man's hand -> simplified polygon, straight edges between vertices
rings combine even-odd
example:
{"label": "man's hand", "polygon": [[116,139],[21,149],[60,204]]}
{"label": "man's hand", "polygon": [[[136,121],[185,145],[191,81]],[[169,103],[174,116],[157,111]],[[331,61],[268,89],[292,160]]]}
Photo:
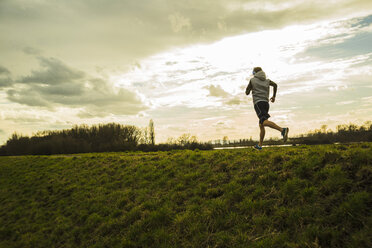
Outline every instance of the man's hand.
{"label": "man's hand", "polygon": [[250,81],[246,89],[245,94],[248,95],[249,95],[252,89],[252,86],[251,81]]}
{"label": "man's hand", "polygon": [[277,84],[270,80],[270,81],[269,85],[273,87],[274,89],[273,95],[271,99],[270,98],[271,102],[275,103],[273,102],[275,102],[275,98],[277,91]]}

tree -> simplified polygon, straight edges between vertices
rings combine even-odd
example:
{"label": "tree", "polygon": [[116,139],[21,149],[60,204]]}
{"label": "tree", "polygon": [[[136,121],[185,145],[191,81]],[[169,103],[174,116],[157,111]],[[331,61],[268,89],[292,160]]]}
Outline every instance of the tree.
{"label": "tree", "polygon": [[328,132],[327,131],[327,124],[326,126],[325,124],[321,126],[321,131],[324,133]]}
{"label": "tree", "polygon": [[154,123],[152,119],[150,119],[149,124],[149,139],[152,145],[155,145],[155,134],[154,127]]}
{"label": "tree", "polygon": [[223,145],[227,145],[228,143],[228,136],[224,136],[223,139]]}
{"label": "tree", "polygon": [[143,128],[142,129],[140,143],[143,144],[149,144],[149,140],[148,129],[147,127]]}
{"label": "tree", "polygon": [[184,146],[190,143],[191,135],[188,133],[184,133],[186,134],[182,134],[177,140],[177,143],[182,146]]}
{"label": "tree", "polygon": [[168,144],[172,145],[177,143],[177,140],[175,138],[171,137],[169,137],[166,142],[166,144]]}
{"label": "tree", "polygon": [[189,143],[194,143],[194,144],[198,143],[198,139],[197,136],[193,135],[194,136],[191,136],[189,141],[191,142]]}

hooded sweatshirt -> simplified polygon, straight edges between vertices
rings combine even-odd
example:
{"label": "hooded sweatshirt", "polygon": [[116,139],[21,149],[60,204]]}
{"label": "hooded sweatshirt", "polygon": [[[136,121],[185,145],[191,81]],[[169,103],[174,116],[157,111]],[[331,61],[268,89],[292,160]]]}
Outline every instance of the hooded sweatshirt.
{"label": "hooded sweatshirt", "polygon": [[266,76],[265,72],[261,70],[255,74],[253,78],[251,78],[250,83],[252,86],[253,103],[255,104],[261,101],[264,101],[269,102],[269,88],[270,80],[266,78]]}

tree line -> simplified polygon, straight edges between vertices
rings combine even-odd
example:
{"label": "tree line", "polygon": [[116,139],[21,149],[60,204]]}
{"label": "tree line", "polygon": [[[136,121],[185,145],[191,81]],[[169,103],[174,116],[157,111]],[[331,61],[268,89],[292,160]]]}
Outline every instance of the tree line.
{"label": "tree line", "polygon": [[212,149],[211,145],[201,143],[195,140],[180,138],[174,143],[161,144],[155,145],[155,139],[154,122],[150,120],[149,126],[145,128],[141,128],[131,125],[124,125],[115,123],[101,124],[89,126],[87,125],[76,125],[70,129],[38,132],[30,137],[21,134],[15,133],[10,137],[4,145],[0,147],[0,155],[39,155],[62,154],[97,152],[107,152],[130,151],[153,151],[179,149]]}
{"label": "tree line", "polygon": [[359,126],[355,124],[348,124],[338,125],[335,131],[327,128],[327,125],[322,125],[320,129],[316,129],[310,132],[305,135],[300,135],[297,137],[291,138],[291,143],[304,144],[328,144],[337,143],[360,142],[372,142],[372,121],[368,121]]}
{"label": "tree line", "polygon": [[[154,123],[151,119],[148,127],[141,128],[131,125],[124,125],[115,123],[101,124],[89,126],[87,125],[76,125],[70,129],[38,132],[30,137],[15,133],[10,137],[4,145],[0,147],[0,155],[39,155],[64,154],[98,152],[139,151],[166,151],[176,149],[194,149],[207,150],[215,147],[228,146],[251,146],[257,143],[257,140],[247,139],[242,139],[233,141],[229,141],[226,135],[220,142],[209,142],[203,143],[198,141],[197,137],[189,134],[183,134],[177,138],[169,138],[166,143],[160,144],[155,144],[155,136]],[[287,144],[325,144],[355,142],[372,142],[372,121],[367,121],[361,126],[350,124],[338,125],[335,131],[328,129],[326,125],[321,126],[321,128],[290,138]],[[267,139],[264,144],[271,145],[278,145],[283,144],[282,139]]]}
{"label": "tree line", "polygon": [[[328,144],[339,143],[362,142],[372,142],[372,121],[366,121],[364,124],[359,126],[355,124],[346,124],[338,125],[335,131],[328,129],[328,125],[322,125],[321,128],[310,131],[308,133],[290,137],[286,144],[305,144],[309,145],[316,144]],[[258,142],[257,140],[247,139],[242,139],[231,141],[225,136],[222,140],[218,140],[214,142],[213,147],[239,146],[252,146]],[[269,139],[265,139],[265,145],[279,145],[283,144],[282,139],[276,138],[271,138]]]}

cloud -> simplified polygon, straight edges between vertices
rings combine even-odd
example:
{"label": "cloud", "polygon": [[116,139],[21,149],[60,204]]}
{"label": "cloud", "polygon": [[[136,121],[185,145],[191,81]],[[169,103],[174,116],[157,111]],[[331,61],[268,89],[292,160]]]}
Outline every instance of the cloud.
{"label": "cloud", "polygon": [[[318,0],[310,1],[286,1],[268,0],[264,1],[218,0],[212,2],[205,0],[183,0],[175,1],[159,0],[154,2],[142,1],[124,1],[116,0],[108,2],[100,0],[55,1],[36,1],[18,0],[18,1],[0,1],[0,27],[7,36],[2,38],[2,46],[6,49],[14,49],[14,44],[25,47],[24,52],[30,54],[40,54],[36,47],[42,47],[44,52],[50,54],[63,54],[64,58],[88,62],[93,60],[103,64],[109,64],[115,61],[121,65],[130,65],[132,62],[171,48],[203,42],[212,42],[228,36],[269,29],[280,28],[289,25],[303,24],[327,19],[344,18],[366,12],[372,8],[372,2],[368,0],[344,0],[327,2]],[[5,61],[13,59],[3,55]],[[27,37],[27,43],[24,38]]]}
{"label": "cloud", "polygon": [[11,85],[12,83],[12,79],[10,78],[10,74],[11,74],[9,70],[6,68],[0,65],[0,88],[6,87]]}
{"label": "cloud", "polygon": [[63,84],[67,82],[72,82],[76,80],[83,79],[85,76],[83,72],[70,68],[59,60],[54,58],[38,57],[40,66],[45,70],[32,71],[31,75],[23,77],[20,81],[23,83],[33,83],[47,85],[54,85]]}
{"label": "cloud", "polygon": [[170,14],[168,18],[171,24],[171,25],[173,32],[178,33],[183,30],[190,30],[191,28],[191,26],[190,19],[187,18],[178,13],[174,13],[176,14]]}
{"label": "cloud", "polygon": [[343,42],[336,44],[327,44],[318,46],[310,47],[303,53],[296,55],[299,57],[317,57],[322,59],[331,60],[349,57],[360,55],[363,55],[372,51],[369,44],[372,44],[372,32],[367,33],[359,33],[352,37],[348,36]]}
{"label": "cloud", "polygon": [[101,78],[92,77],[81,71],[70,67],[58,59],[52,58],[39,57],[38,60],[42,69],[38,70],[34,70],[28,75],[20,78],[15,87],[7,91],[7,96],[10,101],[30,106],[35,106],[44,107],[52,109],[61,106],[67,106],[73,108],[83,108],[86,114],[85,115],[92,114],[104,116],[110,114],[116,114],[133,115],[147,108],[140,96],[136,92],[123,88],[116,88],[109,82]]}
{"label": "cloud", "polygon": [[209,91],[209,95],[207,96],[211,96],[221,98],[223,99],[223,104],[226,105],[231,106],[236,105],[240,105],[242,101],[240,96],[233,96],[229,93],[224,90],[220,85],[214,86],[216,85],[211,85],[203,87]]}
{"label": "cloud", "polygon": [[222,131],[228,129],[230,130],[235,129],[234,122],[233,120],[219,120],[211,125],[214,127],[215,127],[216,131]]}
{"label": "cloud", "polygon": [[34,55],[39,55],[41,54],[41,50],[31,47],[28,46],[24,48],[23,51],[25,54]]}
{"label": "cloud", "polygon": [[371,52],[369,44],[372,42],[372,15],[371,15],[360,18],[354,18],[347,20],[332,22],[326,27],[329,31],[326,35],[322,35],[321,37],[316,39],[311,42],[306,42],[308,43],[304,50],[297,54],[296,57],[308,60],[320,59],[325,60],[346,59],[344,58],[367,54]]}
{"label": "cloud", "polygon": [[174,61],[167,61],[165,64],[168,66],[176,65],[178,62]]}
{"label": "cloud", "polygon": [[10,73],[10,71],[6,68],[0,65],[0,75],[4,74],[2,75],[6,74],[4,75],[9,75]]}
{"label": "cloud", "polygon": [[25,89],[19,90],[16,90],[12,89],[7,91],[7,99],[10,101],[30,106],[35,107],[33,106],[51,107],[50,103],[44,99],[40,97],[40,95],[36,92],[29,88]]}
{"label": "cloud", "polygon": [[239,97],[234,97],[230,99],[225,102],[225,104],[230,105],[230,106],[233,105],[237,105],[241,104],[242,101],[241,100]]}
{"label": "cloud", "polygon": [[0,88],[7,87],[12,85],[12,80],[9,78],[4,78],[0,77]]}
{"label": "cloud", "polygon": [[[200,121],[204,119],[225,116],[233,121],[236,131],[230,132],[229,126],[223,126],[218,134],[244,136],[252,124],[257,128],[257,119],[250,103],[252,98],[244,96],[245,78],[255,64],[261,65],[279,86],[277,101],[272,107],[273,111],[297,106],[294,118],[306,127],[312,124],[310,119],[318,120],[345,110],[353,110],[360,102],[338,105],[336,104],[371,95],[370,79],[364,75],[370,73],[371,56],[348,62],[336,53],[349,50],[356,41],[359,51],[351,50],[350,56],[369,52],[370,36],[357,36],[355,30],[367,31],[371,23],[371,17],[364,18],[360,21],[350,20],[350,16],[363,16],[371,13],[372,2],[362,0],[318,1],[307,2],[299,0],[287,1],[276,0],[228,1],[185,0],[175,1],[161,0],[149,1],[93,0],[61,1],[53,0],[47,1],[5,0],[0,2],[0,30],[8,35],[1,37],[1,50],[0,63],[12,72],[0,74],[0,84],[7,85],[8,89],[0,91],[4,103],[15,108],[29,110],[34,113],[45,112],[45,123],[50,123],[48,116],[74,122],[85,121],[78,118],[91,118],[89,122],[112,120],[130,121],[137,125],[143,124],[138,116],[144,111],[158,123],[158,137],[168,135],[169,131],[165,125],[175,126],[207,139],[216,135],[212,125],[215,121]],[[328,50],[332,63],[319,59],[316,53],[326,55]],[[363,88],[355,83],[363,76]],[[331,44],[339,45],[321,50],[317,49]],[[366,116],[371,111],[360,105]],[[56,58],[42,56],[38,48],[42,48],[42,53]],[[103,68],[99,73],[96,67]],[[362,104],[369,104],[367,100]]]}
{"label": "cloud", "polygon": [[355,102],[354,100],[349,100],[351,101],[346,101],[336,102],[336,105],[346,105],[351,104]]}
{"label": "cloud", "polygon": [[214,86],[215,85],[212,85],[204,87],[209,90],[209,96],[218,97],[228,97],[229,95],[229,93],[223,90],[221,86],[220,85]]}
{"label": "cloud", "polygon": [[12,121],[12,122],[25,124],[36,123],[36,124],[38,123],[43,124],[45,121],[45,115],[44,117],[40,117],[36,116],[27,115],[25,116],[5,116],[4,120]]}

